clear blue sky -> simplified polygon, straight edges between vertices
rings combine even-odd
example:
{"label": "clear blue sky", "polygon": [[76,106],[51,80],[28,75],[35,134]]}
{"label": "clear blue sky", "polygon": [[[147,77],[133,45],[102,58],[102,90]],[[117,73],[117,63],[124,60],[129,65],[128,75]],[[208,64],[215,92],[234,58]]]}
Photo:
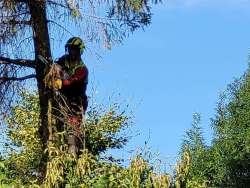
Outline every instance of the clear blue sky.
{"label": "clear blue sky", "polygon": [[90,83],[89,88],[96,87],[98,91],[96,95],[99,100],[105,100],[114,93],[120,93],[120,101],[130,102],[135,117],[133,130],[142,133],[132,140],[123,152],[143,145],[150,135],[149,144],[154,151],[158,151],[171,162],[177,154],[185,131],[190,128],[194,111],[201,113],[204,135],[209,145],[212,134],[209,118],[214,117],[216,105],[219,95],[234,78],[240,76],[246,71],[250,44],[250,1],[244,0],[169,0],[162,5],[154,6],[152,24],[144,31],[138,31],[123,41],[123,45],[115,46],[111,50],[104,53],[102,61],[98,62],[88,58],[84,59],[90,70]]}

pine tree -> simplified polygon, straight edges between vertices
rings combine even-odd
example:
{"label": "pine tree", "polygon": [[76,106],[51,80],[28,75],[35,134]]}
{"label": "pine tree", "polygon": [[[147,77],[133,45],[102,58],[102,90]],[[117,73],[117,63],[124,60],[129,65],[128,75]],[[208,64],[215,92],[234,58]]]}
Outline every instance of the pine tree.
{"label": "pine tree", "polygon": [[226,92],[221,97],[217,110],[217,115],[213,121],[213,126],[216,134],[211,149],[211,155],[214,159],[214,184],[219,187],[247,187],[250,182],[250,136],[250,108],[249,104],[250,100],[250,81],[249,72],[241,78],[236,80],[231,84],[229,86]]}
{"label": "pine tree", "polygon": [[182,188],[187,187],[187,188],[196,187],[200,187],[201,188],[206,187],[207,181],[206,173],[207,171],[206,166],[207,161],[206,157],[207,153],[207,147],[204,140],[202,133],[201,125],[201,119],[200,114],[196,113],[193,116],[193,120],[192,127],[187,131],[186,132],[182,145],[180,154],[181,158],[180,162],[177,165],[176,176],[176,180],[177,186],[175,187],[179,187],[178,186]]}
{"label": "pine tree", "polygon": [[202,136],[200,127],[198,126],[200,119],[198,115],[194,117],[195,122],[192,127],[191,130],[187,131],[186,137],[183,142],[181,153],[181,160],[177,166],[177,175],[176,173],[177,187],[184,187],[229,187],[244,188],[249,186],[250,180],[250,136],[250,108],[249,104],[250,100],[250,79],[249,72],[239,79],[235,80],[220,97],[218,104],[216,116],[212,121],[212,126],[215,133],[212,141],[211,146],[205,146]]}

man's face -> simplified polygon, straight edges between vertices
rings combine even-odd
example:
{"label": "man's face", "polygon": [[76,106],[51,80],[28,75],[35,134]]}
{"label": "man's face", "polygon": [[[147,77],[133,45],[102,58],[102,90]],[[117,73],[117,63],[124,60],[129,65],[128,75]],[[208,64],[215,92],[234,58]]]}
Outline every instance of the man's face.
{"label": "man's face", "polygon": [[69,47],[68,50],[70,59],[73,61],[75,61],[79,59],[80,57],[80,49],[76,47]]}

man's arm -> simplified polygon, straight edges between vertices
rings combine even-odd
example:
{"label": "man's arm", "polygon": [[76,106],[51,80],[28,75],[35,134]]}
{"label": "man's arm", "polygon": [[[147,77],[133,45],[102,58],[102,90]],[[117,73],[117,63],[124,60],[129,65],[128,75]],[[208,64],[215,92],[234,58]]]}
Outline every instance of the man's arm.
{"label": "man's arm", "polygon": [[55,61],[54,62],[59,65],[62,66],[64,66],[65,58],[66,60],[66,55],[63,55],[62,57],[55,59]]}
{"label": "man's arm", "polygon": [[81,67],[83,68],[79,68],[74,75],[72,75],[69,79],[63,80],[63,86],[69,86],[74,83],[80,82],[84,82],[87,79],[88,75],[88,69],[85,67]]}

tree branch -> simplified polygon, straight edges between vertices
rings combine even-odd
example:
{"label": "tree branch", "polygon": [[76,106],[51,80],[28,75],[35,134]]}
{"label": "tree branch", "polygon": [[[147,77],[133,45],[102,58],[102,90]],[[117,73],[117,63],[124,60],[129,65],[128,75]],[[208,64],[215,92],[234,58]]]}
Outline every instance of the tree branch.
{"label": "tree branch", "polygon": [[62,8],[67,9],[69,8],[61,3],[54,2],[53,0],[48,0],[48,2],[47,0],[48,4],[52,4],[52,5],[61,7]]}
{"label": "tree branch", "polygon": [[12,18],[16,18],[24,15],[28,15],[29,13],[29,11],[25,11],[27,12],[16,13],[18,14],[6,15],[1,15],[1,18],[8,18],[8,19]]}
{"label": "tree branch", "polygon": [[13,59],[0,56],[0,65],[3,64],[12,64],[20,66],[28,67],[33,68],[35,68],[35,62],[34,60],[20,59]]}
{"label": "tree branch", "polygon": [[10,25],[31,25],[31,21],[29,20],[9,20],[7,21],[5,20],[1,22],[1,24]]}
{"label": "tree branch", "polygon": [[34,74],[30,74],[32,75],[29,75],[21,77],[0,77],[0,84],[7,81],[23,81],[29,79],[34,78],[37,76]]}
{"label": "tree branch", "polygon": [[51,23],[59,27],[63,30],[70,34],[72,36],[74,36],[72,33],[63,26],[56,22],[52,20],[48,20],[48,23]]}

